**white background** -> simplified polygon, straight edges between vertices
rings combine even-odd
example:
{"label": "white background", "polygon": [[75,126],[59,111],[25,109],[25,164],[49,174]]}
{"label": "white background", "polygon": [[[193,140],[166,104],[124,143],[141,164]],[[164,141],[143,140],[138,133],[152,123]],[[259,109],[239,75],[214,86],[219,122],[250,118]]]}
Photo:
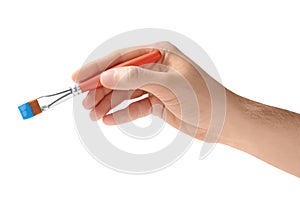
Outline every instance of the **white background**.
{"label": "white background", "polygon": [[218,145],[211,155],[201,162],[198,157],[202,142],[196,140],[183,158],[170,167],[157,173],[145,175],[129,175],[116,172],[105,167],[97,162],[86,152],[77,135],[72,116],[72,102],[66,103],[46,113],[29,120],[23,121],[17,109],[19,105],[48,92],[66,87],[72,84],[70,77],[73,71],[79,68],[91,51],[108,38],[125,31],[140,28],[150,27],[170,29],[181,33],[197,42],[210,56],[219,70],[224,85],[240,95],[268,104],[300,112],[299,74],[300,30],[299,23],[300,15],[298,1],[251,1],[244,3],[240,1],[201,1],[174,3],[176,1],[85,1],[81,3],[74,1],[12,1],[0,1],[0,42],[1,90],[0,175],[0,199],[163,199],[251,199],[255,198],[278,199],[300,199],[300,180],[249,155],[226,146]]}

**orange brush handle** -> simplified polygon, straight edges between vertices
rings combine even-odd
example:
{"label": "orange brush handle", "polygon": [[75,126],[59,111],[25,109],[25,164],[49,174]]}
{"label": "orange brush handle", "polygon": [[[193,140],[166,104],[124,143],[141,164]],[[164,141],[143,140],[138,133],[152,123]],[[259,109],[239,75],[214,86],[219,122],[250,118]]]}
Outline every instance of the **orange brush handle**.
{"label": "orange brush handle", "polygon": [[[161,54],[159,50],[155,50],[150,52],[132,59],[119,64],[110,68],[116,68],[126,66],[130,66],[134,65],[135,66],[139,66],[156,62],[161,58]],[[100,74],[97,75],[83,82],[79,83],[81,91],[84,92],[98,88],[102,87],[102,85],[100,81]]]}

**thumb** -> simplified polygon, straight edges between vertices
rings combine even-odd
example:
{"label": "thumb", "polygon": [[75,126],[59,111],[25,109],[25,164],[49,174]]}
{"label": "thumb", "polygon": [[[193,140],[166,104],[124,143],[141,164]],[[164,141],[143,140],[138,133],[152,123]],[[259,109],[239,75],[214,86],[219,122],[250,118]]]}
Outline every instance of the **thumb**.
{"label": "thumb", "polygon": [[107,88],[121,90],[134,90],[142,87],[145,85],[149,84],[158,83],[158,84],[163,80],[165,80],[166,73],[162,72],[159,72],[139,67],[133,66],[129,66],[127,67],[123,67],[112,69],[106,71],[101,74],[100,79],[102,85]]}

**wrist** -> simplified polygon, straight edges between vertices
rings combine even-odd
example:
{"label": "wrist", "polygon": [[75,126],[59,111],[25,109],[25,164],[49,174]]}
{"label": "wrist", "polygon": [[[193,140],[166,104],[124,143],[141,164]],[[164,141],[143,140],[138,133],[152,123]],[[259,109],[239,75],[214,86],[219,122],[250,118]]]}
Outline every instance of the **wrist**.
{"label": "wrist", "polygon": [[238,95],[226,89],[226,112],[225,119],[219,142],[220,143],[235,147],[240,145],[242,138],[240,134],[248,127],[247,123],[247,119],[245,111],[244,106],[249,103],[250,100],[249,100]]}

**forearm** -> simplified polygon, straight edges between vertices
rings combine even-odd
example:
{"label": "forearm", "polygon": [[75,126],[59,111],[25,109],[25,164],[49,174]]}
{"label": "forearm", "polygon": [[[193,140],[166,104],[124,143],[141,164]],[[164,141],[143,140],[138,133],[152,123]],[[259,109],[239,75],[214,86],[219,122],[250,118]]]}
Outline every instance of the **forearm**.
{"label": "forearm", "polygon": [[300,177],[300,115],[289,111],[261,104],[238,96],[228,91],[227,94],[227,114],[220,142],[248,153],[272,165],[297,176]]}

